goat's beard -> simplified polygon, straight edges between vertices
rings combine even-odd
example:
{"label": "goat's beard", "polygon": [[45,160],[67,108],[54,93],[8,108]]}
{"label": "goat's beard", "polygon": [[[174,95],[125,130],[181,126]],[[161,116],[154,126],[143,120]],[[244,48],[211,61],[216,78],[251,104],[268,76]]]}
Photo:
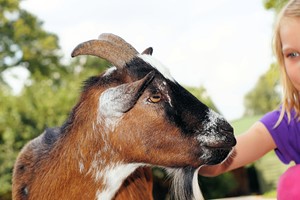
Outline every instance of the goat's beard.
{"label": "goat's beard", "polygon": [[200,188],[198,182],[198,172],[200,168],[186,167],[184,168],[179,168],[175,169],[171,168],[168,168],[167,171],[173,178],[171,189],[171,193],[172,197],[171,199],[178,200],[202,200],[204,199],[200,190]]}

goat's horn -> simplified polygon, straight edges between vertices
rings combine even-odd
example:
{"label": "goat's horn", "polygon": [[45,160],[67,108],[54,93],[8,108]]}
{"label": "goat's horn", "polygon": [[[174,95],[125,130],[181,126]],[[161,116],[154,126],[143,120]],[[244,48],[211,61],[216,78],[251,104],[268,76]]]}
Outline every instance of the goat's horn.
{"label": "goat's horn", "polygon": [[75,57],[79,55],[91,55],[99,57],[105,59],[117,67],[123,68],[121,67],[123,67],[135,57],[138,54],[133,51],[128,51],[128,49],[121,48],[121,47],[111,42],[106,40],[101,39],[99,40],[92,40],[79,44],[73,51],[71,55],[73,57]]}
{"label": "goat's horn", "polygon": [[100,40],[106,40],[118,46],[119,46],[126,51],[130,52],[136,55],[136,54],[140,54],[139,53],[133,46],[128,43],[122,38],[116,35],[109,33],[103,33],[97,38]]}

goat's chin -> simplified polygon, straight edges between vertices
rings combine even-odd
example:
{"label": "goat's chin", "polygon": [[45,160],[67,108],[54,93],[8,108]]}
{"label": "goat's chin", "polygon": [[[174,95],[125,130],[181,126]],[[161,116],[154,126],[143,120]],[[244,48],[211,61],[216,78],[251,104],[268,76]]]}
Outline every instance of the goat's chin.
{"label": "goat's chin", "polygon": [[171,199],[180,200],[202,200],[204,199],[200,190],[200,188],[198,182],[198,172],[200,168],[186,167],[182,168],[170,168],[166,169],[169,175],[173,178],[171,190],[171,195],[174,197]]}
{"label": "goat's chin", "polygon": [[209,158],[204,160],[205,165],[214,165],[219,164],[225,161],[229,157],[231,153],[233,148],[210,148],[209,151]]}

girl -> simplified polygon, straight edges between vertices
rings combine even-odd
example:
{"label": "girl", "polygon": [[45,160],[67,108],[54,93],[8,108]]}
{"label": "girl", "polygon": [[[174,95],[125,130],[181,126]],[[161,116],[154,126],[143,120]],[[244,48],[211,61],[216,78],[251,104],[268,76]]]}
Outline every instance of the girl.
{"label": "girl", "polygon": [[300,164],[300,148],[300,100],[299,96],[300,92],[300,0],[290,0],[284,8],[280,11],[275,29],[274,40],[274,50],[279,63],[284,93],[282,105],[279,109],[266,114],[261,120],[257,122],[247,131],[243,134],[237,137],[237,144],[235,150],[235,156],[227,162],[214,166],[205,166],[200,169],[199,174],[205,176],[215,176],[225,172],[248,164],[255,161],[260,158],[268,152],[274,150],[281,161],[286,164],[293,162],[296,164],[283,175],[281,177],[278,184],[277,195],[279,200],[288,199],[300,199]]}

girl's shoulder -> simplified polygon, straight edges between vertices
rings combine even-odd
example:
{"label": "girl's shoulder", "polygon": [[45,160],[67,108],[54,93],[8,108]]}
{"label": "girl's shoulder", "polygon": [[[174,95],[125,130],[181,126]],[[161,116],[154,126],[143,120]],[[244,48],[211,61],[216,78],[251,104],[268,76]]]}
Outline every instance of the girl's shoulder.
{"label": "girl's shoulder", "polygon": [[283,162],[287,164],[292,160],[296,162],[296,163],[300,163],[300,122],[296,116],[296,112],[292,111],[290,121],[286,113],[279,124],[280,125],[275,126],[279,118],[280,114],[280,110],[275,110],[268,113],[263,116],[260,121],[265,125],[275,142],[277,146],[275,150],[276,153],[281,160]]}
{"label": "girl's shoulder", "polygon": [[280,127],[283,129],[289,128],[294,126],[299,127],[300,125],[298,117],[297,118],[295,110],[292,110],[290,114],[291,114],[290,120],[287,114],[285,113],[282,120],[280,121],[279,125],[276,126],[276,124],[279,119],[281,111],[282,110],[278,109],[267,113],[260,119],[260,121],[268,127],[273,127],[271,128],[276,129],[276,127]]}

